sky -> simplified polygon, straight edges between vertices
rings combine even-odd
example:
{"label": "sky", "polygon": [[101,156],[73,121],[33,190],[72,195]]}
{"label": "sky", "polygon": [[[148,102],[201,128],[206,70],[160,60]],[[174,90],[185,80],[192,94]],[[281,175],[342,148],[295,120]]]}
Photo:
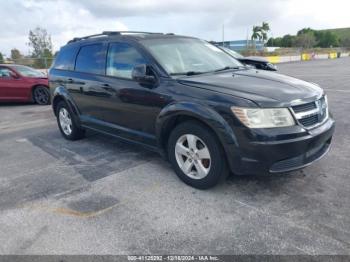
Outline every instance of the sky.
{"label": "sky", "polygon": [[269,23],[271,28],[269,35],[273,37],[294,34],[300,29],[307,27],[319,29],[350,27],[350,0],[344,0],[0,0],[0,16],[1,20],[0,33],[0,52],[9,56],[11,48],[18,48],[23,54],[28,55],[31,51],[27,44],[29,30],[33,29],[38,26],[45,28],[51,34],[54,50],[56,51],[69,40],[75,37],[98,33],[109,30],[131,30],[171,33],[193,36],[208,40],[221,41],[223,28],[225,40],[236,40],[247,39],[251,34],[252,27],[265,21]]}

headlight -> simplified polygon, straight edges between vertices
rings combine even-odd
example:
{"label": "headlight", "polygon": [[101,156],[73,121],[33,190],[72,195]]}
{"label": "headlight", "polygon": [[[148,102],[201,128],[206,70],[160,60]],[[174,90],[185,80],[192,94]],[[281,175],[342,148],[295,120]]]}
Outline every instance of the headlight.
{"label": "headlight", "polygon": [[288,108],[270,108],[266,109],[256,108],[251,108],[231,107],[232,111],[239,120],[245,125],[250,128],[268,128],[281,127],[292,126],[296,124]]}

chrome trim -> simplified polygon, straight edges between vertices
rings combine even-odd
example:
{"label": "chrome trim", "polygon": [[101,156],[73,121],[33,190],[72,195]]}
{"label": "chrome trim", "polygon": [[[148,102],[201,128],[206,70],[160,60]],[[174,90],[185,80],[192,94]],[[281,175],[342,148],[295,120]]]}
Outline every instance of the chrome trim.
{"label": "chrome trim", "polygon": [[[318,107],[316,108],[315,109],[303,112],[295,113],[295,116],[298,120],[309,116],[316,115],[318,114],[320,109]],[[293,108],[292,110],[294,111]]]}
{"label": "chrome trim", "polygon": [[[301,126],[307,130],[309,130],[319,126],[323,124],[328,120],[329,116],[328,100],[326,95],[324,95],[317,99],[318,100],[313,101],[316,105],[316,109],[313,109],[308,111],[296,113],[294,112],[293,107],[296,106],[306,104],[311,102],[296,104],[294,105],[289,107],[290,110],[297,124]],[[311,116],[316,115],[322,110],[322,107],[320,107],[320,103],[317,101],[319,101],[324,98],[324,102],[326,105],[326,115],[324,119],[320,122],[316,123],[315,125],[309,126],[305,126],[301,123],[298,121],[300,120],[307,117]]]}

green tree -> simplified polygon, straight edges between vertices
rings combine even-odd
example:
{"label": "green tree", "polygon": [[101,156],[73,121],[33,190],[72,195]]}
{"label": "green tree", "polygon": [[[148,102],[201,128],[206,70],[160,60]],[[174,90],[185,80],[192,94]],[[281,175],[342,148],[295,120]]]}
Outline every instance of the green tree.
{"label": "green tree", "polygon": [[32,58],[35,58],[35,62],[34,66],[38,68],[47,68],[49,67],[52,60],[52,44],[51,37],[48,33],[45,28],[43,28],[38,27],[33,30],[30,30],[29,35],[29,41],[28,45],[33,49],[32,54]]}
{"label": "green tree", "polygon": [[282,47],[282,38],[281,37],[277,37],[276,39],[275,37],[275,46],[280,47]]}
{"label": "green tree", "polygon": [[317,44],[320,47],[326,48],[331,47],[335,47],[339,46],[339,40],[337,36],[333,33],[329,31],[321,31],[315,33]]}
{"label": "green tree", "polygon": [[1,52],[0,53],[0,64],[3,63],[4,63],[4,58]]}
{"label": "green tree", "polygon": [[316,41],[314,34],[310,32],[306,33],[300,34],[296,37],[296,45],[297,47],[306,48],[306,49],[311,48],[315,46],[317,42]]}
{"label": "green tree", "polygon": [[283,47],[282,44],[282,39],[281,37],[278,37],[274,38],[269,38],[269,39],[266,44],[266,46],[273,47]]}
{"label": "green tree", "polygon": [[297,32],[297,36],[305,34],[315,34],[316,31],[310,28],[304,28],[302,29]]}
{"label": "green tree", "polygon": [[275,46],[274,43],[275,43],[275,39],[271,37],[270,37],[267,42],[266,45],[266,46],[271,47]]}
{"label": "green tree", "polygon": [[284,36],[283,37],[281,40],[281,47],[293,47],[295,43],[296,39],[296,37],[288,34]]}
{"label": "green tree", "polygon": [[18,49],[15,48],[11,50],[11,59],[15,61],[23,58],[23,56]]}

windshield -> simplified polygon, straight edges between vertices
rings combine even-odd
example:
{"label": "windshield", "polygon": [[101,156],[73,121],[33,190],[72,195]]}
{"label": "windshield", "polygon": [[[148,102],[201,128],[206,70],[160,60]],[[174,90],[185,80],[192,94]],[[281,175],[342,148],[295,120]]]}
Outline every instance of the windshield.
{"label": "windshield", "polygon": [[27,77],[45,77],[45,75],[39,71],[36,70],[32,68],[25,66],[14,66],[14,69],[19,72],[22,76]]}
{"label": "windshield", "polygon": [[151,53],[170,75],[193,74],[202,73],[235,68],[244,67],[241,63],[217,47],[205,41],[197,39],[187,38],[171,38],[169,39],[155,39],[143,40],[142,43]]}
{"label": "windshield", "polygon": [[237,59],[242,58],[244,58],[244,56],[243,56],[237,52],[231,49],[224,47],[219,47],[221,48],[226,52],[231,55],[235,58]]}

